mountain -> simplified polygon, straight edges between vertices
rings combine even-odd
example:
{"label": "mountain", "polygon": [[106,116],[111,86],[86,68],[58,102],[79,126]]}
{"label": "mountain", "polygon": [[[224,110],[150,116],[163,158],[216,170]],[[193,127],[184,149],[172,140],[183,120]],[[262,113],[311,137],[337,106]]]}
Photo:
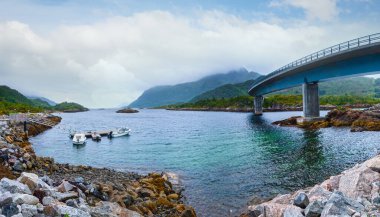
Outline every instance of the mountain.
{"label": "mountain", "polygon": [[207,99],[211,99],[216,98],[214,99],[227,98],[231,98],[239,96],[247,96],[248,94],[247,90],[251,87],[254,81],[255,80],[249,80],[242,83],[234,84],[229,84],[223,85],[214,89],[203,93],[193,98],[190,102],[195,102],[201,100]]}
{"label": "mountain", "polygon": [[0,114],[6,114],[14,112],[40,112],[48,110],[52,111],[73,112],[84,111],[88,111],[88,109],[76,103],[71,103],[65,102],[58,104],[53,105],[48,104],[53,102],[43,97],[27,97],[22,94],[18,91],[7,86],[3,85],[4,86],[0,86]]}
{"label": "mountain", "polygon": [[17,103],[29,105],[34,105],[34,103],[29,99],[25,96],[16,90],[4,85],[0,86],[0,101],[13,103]]}
{"label": "mountain", "polygon": [[[353,78],[349,78],[324,82],[319,83],[320,92],[319,90],[321,96],[326,95],[340,95],[367,96],[373,96],[380,97],[380,79],[376,79],[367,77],[357,77]],[[248,96],[248,91],[252,84],[253,84],[254,80],[250,80],[245,82],[236,84],[231,84],[223,85],[212,90],[203,93],[193,98],[190,102],[196,102],[201,100],[210,99],[233,98],[239,96]],[[289,95],[298,95],[302,94],[302,87],[300,86],[284,90],[269,94],[267,95],[276,95],[280,94]]]}
{"label": "mountain", "polygon": [[51,106],[55,106],[57,103],[51,100],[44,97],[34,96],[28,96],[26,97],[33,101],[42,103],[46,105],[46,103]]}
{"label": "mountain", "polygon": [[226,84],[234,84],[257,78],[260,74],[253,72],[249,72],[243,68],[242,69],[231,71],[227,73],[223,74],[217,74],[205,77],[197,81],[184,83],[175,85],[159,86],[151,88],[145,91],[138,99],[131,103],[128,107],[136,108],[137,107],[154,107],[167,105],[187,102],[196,96],[200,94]]}

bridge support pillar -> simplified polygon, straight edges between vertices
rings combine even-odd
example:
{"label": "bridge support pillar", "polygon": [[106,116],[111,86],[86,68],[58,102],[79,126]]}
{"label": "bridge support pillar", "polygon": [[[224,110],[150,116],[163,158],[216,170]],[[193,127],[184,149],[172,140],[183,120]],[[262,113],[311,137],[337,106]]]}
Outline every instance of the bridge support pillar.
{"label": "bridge support pillar", "polygon": [[255,96],[254,99],[254,114],[257,115],[262,115],[263,111],[263,103],[264,97],[262,96]]}
{"label": "bridge support pillar", "polygon": [[304,83],[302,87],[303,91],[303,109],[304,117],[307,118],[312,118],[319,117],[320,115],[319,93],[318,85],[317,81],[313,83]]}

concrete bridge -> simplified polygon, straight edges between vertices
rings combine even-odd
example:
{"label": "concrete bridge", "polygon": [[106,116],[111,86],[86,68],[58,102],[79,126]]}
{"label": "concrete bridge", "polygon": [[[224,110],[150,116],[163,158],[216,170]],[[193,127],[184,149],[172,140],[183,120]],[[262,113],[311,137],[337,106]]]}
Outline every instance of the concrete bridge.
{"label": "concrete bridge", "polygon": [[254,107],[256,115],[262,115],[262,106],[265,94],[297,86],[302,85],[303,89],[303,112],[305,118],[312,118],[320,116],[319,105],[319,96],[318,83],[321,82],[344,77],[359,76],[379,73],[380,69],[380,33],[366,36],[348,41],[319,51],[288,64],[265,76],[259,77],[250,89],[248,93],[254,97]]}

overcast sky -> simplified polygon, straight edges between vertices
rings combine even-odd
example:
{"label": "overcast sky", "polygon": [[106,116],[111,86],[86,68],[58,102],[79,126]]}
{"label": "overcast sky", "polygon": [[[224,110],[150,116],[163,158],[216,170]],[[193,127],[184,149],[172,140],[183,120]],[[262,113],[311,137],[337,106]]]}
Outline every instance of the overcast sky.
{"label": "overcast sky", "polygon": [[1,0],[0,5],[0,84],[4,84],[28,94],[46,97],[58,102],[67,101],[75,101],[92,108],[101,107],[114,107],[133,101],[146,89],[156,85],[171,84],[195,80],[207,75],[244,67],[250,70],[266,74],[296,59],[326,47],[348,40],[380,31],[380,0],[273,0],[269,1],[257,0],[83,0]]}

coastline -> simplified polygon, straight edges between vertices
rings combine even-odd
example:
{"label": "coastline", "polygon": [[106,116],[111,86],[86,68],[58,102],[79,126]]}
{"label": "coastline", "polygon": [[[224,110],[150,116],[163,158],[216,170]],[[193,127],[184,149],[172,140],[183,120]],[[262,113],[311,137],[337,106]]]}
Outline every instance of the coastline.
{"label": "coastline", "polygon": [[[231,107],[225,108],[205,107],[203,108],[164,108],[165,110],[174,111],[203,111],[208,112],[206,111],[219,112],[240,112],[251,113],[255,110],[251,107],[243,108],[239,108]],[[290,107],[282,106],[284,107],[264,108],[263,107],[263,112],[275,112],[294,111],[303,111],[303,107],[301,106],[288,106]],[[344,108],[361,109],[365,108],[369,108],[373,105],[348,105]],[[320,106],[320,110],[331,110],[339,108],[338,106]]]}
{"label": "coastline", "polygon": [[[39,198],[38,203],[33,204],[38,212],[45,215],[66,214],[72,216],[79,216],[83,215],[100,216],[126,216],[196,216],[194,209],[184,204],[181,190],[172,184],[170,174],[164,173],[152,173],[145,175],[129,172],[120,172],[105,168],[94,168],[90,166],[75,166],[68,164],[61,164],[55,163],[54,158],[36,156],[27,135],[23,131],[23,125],[19,123],[7,125],[2,124],[0,134],[1,173],[0,191],[12,194],[8,204],[2,204],[0,198],[0,206],[3,211],[19,206],[18,213],[23,213],[21,208],[25,203],[15,203],[15,192],[9,191],[1,183],[7,183],[18,177],[19,185],[31,183],[23,183],[25,177],[33,177],[45,183],[41,188],[35,189],[28,196]],[[51,128],[38,124],[32,123],[28,124],[29,136],[35,136]],[[60,122],[61,117],[42,115],[41,118],[48,119],[56,125]],[[44,204],[43,200],[48,194],[52,203]],[[70,190],[60,192],[62,186],[73,186]],[[59,197],[63,193],[72,196],[63,200]],[[45,192],[43,196],[36,194],[36,192]],[[107,206],[109,211],[104,212]],[[79,211],[82,215],[76,215]]]}

